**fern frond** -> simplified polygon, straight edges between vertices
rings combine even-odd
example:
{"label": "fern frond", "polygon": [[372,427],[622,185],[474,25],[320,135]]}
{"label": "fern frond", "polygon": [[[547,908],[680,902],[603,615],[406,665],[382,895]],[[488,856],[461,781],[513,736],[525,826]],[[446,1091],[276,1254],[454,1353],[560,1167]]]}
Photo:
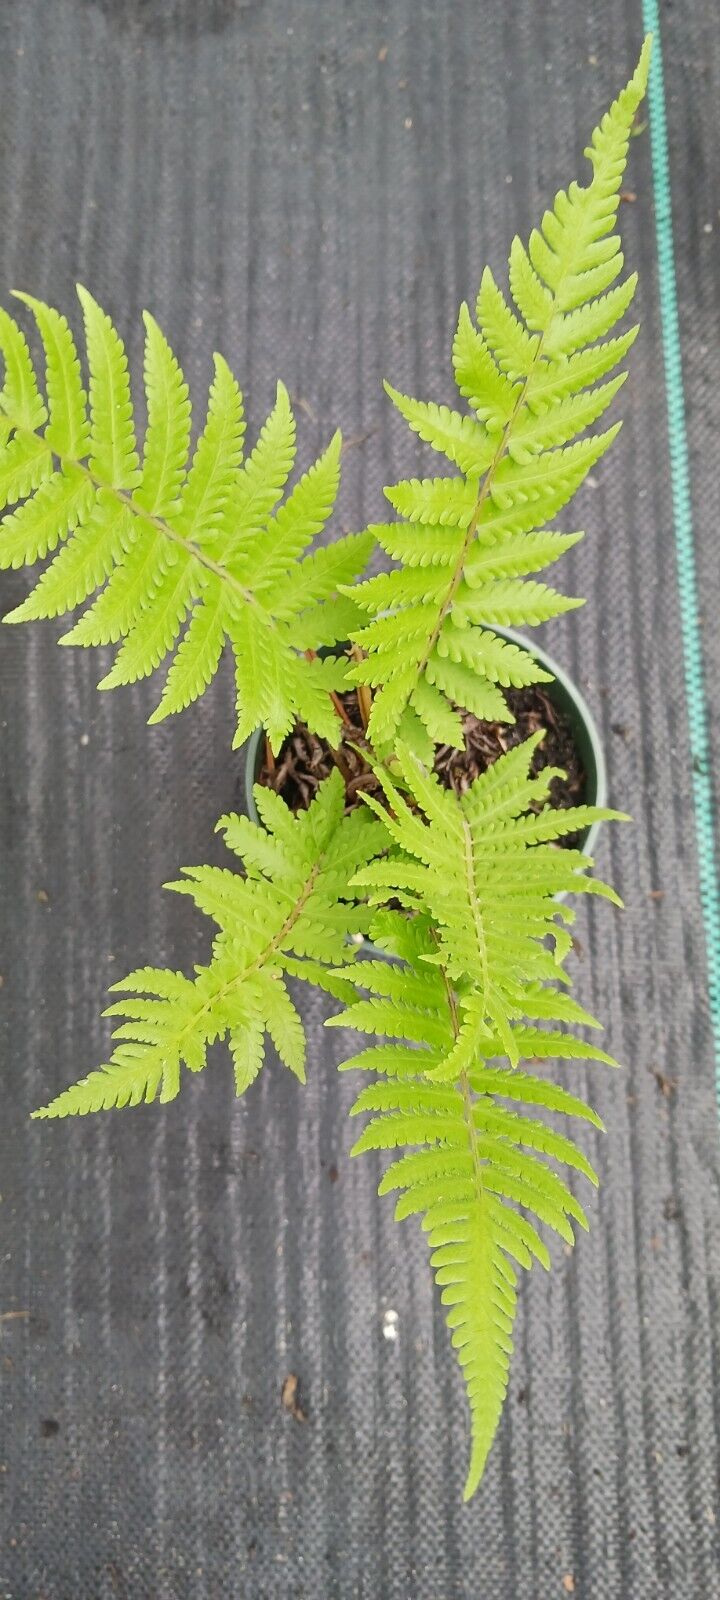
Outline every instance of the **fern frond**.
{"label": "fern frond", "polygon": [[286,986],[287,976],[321,984],[342,1000],[353,994],[337,962],[352,960],[351,936],[367,932],[368,913],[349,883],[357,869],[387,844],[384,828],[365,811],[344,816],[344,786],[337,770],[321,785],[309,810],[293,815],[283,802],[258,787],[255,794],[266,825],[260,827],[239,816],[225,816],[219,824],[229,845],[244,861],[245,875],[212,867],[187,868],[181,881],[166,886],[190,897],[219,927],[210,964],[197,968],[194,978],[156,968],[142,968],[114,987],[126,997],[111,1005],[106,1015],[124,1018],[113,1030],[114,1048],[108,1062],[35,1113],[39,1117],[63,1117],[155,1100],[167,1102],[179,1093],[182,1067],[195,1072],[206,1066],[208,1046],[226,1038],[233,1058],[237,1093],[243,1093],[263,1066],[265,1033],[269,1035],[281,1060],[303,1081],[305,1072],[305,1042],[302,1024]]}
{"label": "fern frond", "polygon": [[[357,1068],[377,1074],[377,1080],[360,1092],[350,1114],[370,1116],[352,1154],[381,1149],[395,1156],[385,1173],[378,1192],[399,1194],[395,1210],[397,1220],[419,1214],[430,1245],[432,1265],[467,1388],[471,1420],[471,1454],[464,1496],[468,1500],[478,1486],[498,1424],[507,1388],[515,1305],[516,1266],[550,1265],[549,1252],[535,1225],[546,1224],[567,1243],[574,1243],[574,1224],[587,1227],[585,1212],[571,1189],[548,1162],[565,1166],[597,1184],[597,1173],[577,1143],[542,1120],[542,1112],[563,1113],[602,1127],[596,1113],[562,1087],[518,1071],[488,1067],[476,1056],[451,1084],[430,1081],[439,1055],[450,1058],[456,1050],[461,997],[454,987],[443,955],[443,967],[426,965],[435,943],[425,920],[411,956],[392,968],[371,960],[356,963],[347,973],[356,990],[375,996],[374,1001],[355,1001],[331,1024],[359,1026],[378,1035],[399,1032],[395,1019],[410,1021],[405,1037],[416,1045],[380,1043],[343,1063],[343,1070]],[[433,1023],[424,1031],[416,1028],[421,996]],[[386,911],[386,934],[395,926],[402,946],[402,917]],[[554,1035],[558,1054],[568,1041]],[[522,1105],[520,1113],[502,1102],[509,1100]]]}
{"label": "fern frond", "polygon": [[[378,1192],[400,1191],[395,1217],[421,1216],[468,1393],[472,1443],[465,1497],[473,1495],[483,1472],[506,1396],[515,1304],[515,1266],[551,1265],[538,1222],[573,1245],[575,1225],[588,1227],[585,1210],[555,1167],[558,1163],[597,1185],[598,1176],[586,1153],[544,1118],[549,1113],[574,1116],[601,1129],[599,1117],[578,1095],[519,1068],[520,1061],[591,1060],[617,1066],[611,1054],[568,1031],[566,1024],[597,1028],[597,1020],[556,987],[570,944],[564,924],[573,915],[554,898],[563,888],[618,899],[609,887],[585,875],[592,861],[577,850],[558,851],[546,842],[613,813],[583,806],[559,813],[546,805],[555,769],[529,776],[541,731],[497,760],[461,797],[445,789],[402,741],[396,742],[392,767],[375,764],[386,803],[366,794],[366,805],[386,829],[391,848],[358,870],[351,882],[380,907],[369,931],[394,962],[365,959],[332,974],[353,991],[341,1014],[328,1020],[327,1026],[349,1026],[379,1041],[349,1058],[342,1068],[376,1076],[359,1094],[351,1112],[369,1117],[352,1154],[381,1150],[394,1153]],[[387,907],[390,898],[411,913]]]}
{"label": "fern frond", "polygon": [[57,551],[29,597],[4,619],[11,622],[58,616],[92,601],[61,642],[87,646],[120,644],[120,651],[101,688],[132,683],[171,663],[164,690],[152,722],[184,709],[203,693],[217,672],[224,645],[229,643],[237,665],[238,731],[243,738],[262,720],[275,750],[298,718],[337,745],[341,726],[328,695],[344,683],[345,660],[329,656],[318,674],[304,661],[304,649],[336,645],[358,621],[357,609],[339,591],[362,570],[374,540],[369,530],[308,554],[333,510],[339,478],[340,435],[279,504],[295,458],[295,423],[286,389],[279,384],[275,406],[246,462],[242,456],[245,427],[241,392],[225,360],[217,355],[206,420],[194,450],[190,451],[191,410],[188,388],[178,361],[153,318],[147,314],[144,371],[148,423],[140,464],[126,352],[113,322],[85,289],[78,288],[85,326],[89,385],[86,397],[78,354],[67,321],[58,311],[27,295],[19,295],[35,316],[45,355],[47,404],[43,398],[23,332],[5,311],[0,312],[0,342],[6,369],[0,400],[0,504],[16,507],[0,524],[0,568],[34,564]]}
{"label": "fern frond", "polygon": [[[384,550],[402,566],[399,572],[358,584],[352,596],[369,618],[353,630],[352,639],[370,658],[351,667],[352,681],[376,686],[369,735],[382,754],[391,747],[419,681],[479,716],[512,720],[498,688],[516,680],[503,676],[497,646],[486,625],[537,624],[578,604],[541,585],[515,581],[558,557],[577,537],[540,531],[560,512],[614,439],[618,428],[581,438],[604,413],[625,379],[622,373],[595,387],[627,353],[637,329],[608,338],[633,299],[635,276],[616,284],[624,262],[614,227],[633,118],[646,88],[650,42],[646,42],[636,72],[595,131],[586,153],[592,166],[591,182],[561,191],[526,246],[514,239],[509,260],[510,304],[489,270],[483,272],[474,322],[466,305],[462,307],[452,351],[456,382],[475,415],[416,400],[386,385],[389,396],[414,431],[458,469],[461,475],[401,482],[385,492],[403,522],[375,529]],[[530,679],[540,681],[539,668],[530,660]],[[456,723],[453,736],[459,745],[463,737]]]}

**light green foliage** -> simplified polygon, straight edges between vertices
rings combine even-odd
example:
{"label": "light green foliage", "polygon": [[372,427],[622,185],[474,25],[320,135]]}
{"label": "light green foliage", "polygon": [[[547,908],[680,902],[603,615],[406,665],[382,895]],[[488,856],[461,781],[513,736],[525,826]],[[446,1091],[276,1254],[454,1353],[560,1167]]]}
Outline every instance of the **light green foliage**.
{"label": "light green foliage", "polygon": [[344,816],[344,787],[337,770],[324,782],[309,810],[294,816],[279,798],[258,786],[255,797],[264,827],[241,816],[225,816],[218,824],[229,847],[244,861],[245,875],[215,867],[186,868],[183,880],[166,886],[189,896],[219,927],[210,962],[189,979],[179,973],[148,967],[134,972],[113,988],[129,996],[110,1006],[106,1015],[126,1018],[114,1031],[115,1047],[108,1063],[64,1092],[35,1116],[63,1117],[160,1099],[164,1103],[178,1095],[182,1064],[195,1073],[206,1065],[208,1045],[227,1037],[233,1060],[237,1093],[243,1093],[263,1066],[266,1032],[283,1062],[304,1082],[306,1038],[285,982],[288,976],[315,982],[338,998],[346,997],[349,987],[335,967],[352,956],[351,936],[366,931],[370,913],[349,883],[358,867],[387,843],[384,828],[364,811]]}
{"label": "light green foliage", "polygon": [[[584,1210],[547,1161],[564,1164],[597,1182],[584,1152],[536,1113],[558,1112],[601,1123],[578,1095],[519,1068],[521,1061],[593,1059],[614,1065],[611,1055],[568,1030],[600,1025],[561,988],[571,914],[554,896],[569,889],[617,899],[612,890],[587,876],[590,858],[552,842],[612,813],[584,806],[560,812],[544,807],[553,768],[534,780],[528,776],[537,737],[507,753],[461,797],[442,789],[405,745],[398,745],[394,776],[379,768],[388,809],[368,796],[367,808],[344,815],[344,784],[337,770],[325,781],[309,810],[294,815],[273,791],[255,787],[262,827],[241,816],[226,816],[217,824],[244,865],[244,875],[214,867],[190,868],[171,889],[188,895],[219,927],[210,963],[190,978],[164,969],[143,968],[115,987],[126,995],[106,1013],[122,1017],[110,1061],[35,1114],[57,1118],[177,1096],[182,1065],[199,1072],[212,1042],[227,1037],[234,1063],[237,1093],[243,1093],[263,1066],[266,1033],[286,1066],[304,1079],[306,1040],[287,988],[288,976],[318,984],[346,1006],[328,1025],[343,1025],[381,1040],[353,1056],[342,1067],[375,1073],[377,1081],[361,1092],[352,1111],[373,1114],[353,1151],[410,1149],[386,1171],[379,1191],[401,1190],[396,1216],[421,1215],[471,1405],[472,1443],[466,1498],[478,1484],[502,1409],[512,1348],[516,1268],[551,1258],[528,1213],[573,1243],[572,1222],[587,1226]],[[370,957],[353,963],[357,936],[368,933],[391,961]],[[390,897],[403,909],[385,909]]]}
{"label": "light green foliage", "polygon": [[[571,1167],[596,1183],[596,1174],[580,1148],[527,1108],[578,1116],[601,1126],[594,1112],[565,1088],[518,1069],[522,1060],[586,1058],[616,1064],[606,1052],[567,1031],[567,1024],[597,1028],[600,1024],[555,984],[563,975],[571,913],[554,897],[568,889],[618,899],[607,886],[584,875],[590,859],[573,850],[557,850],[551,842],[608,813],[583,806],[562,812],[543,809],[553,771],[531,780],[528,774],[536,738],[506,754],[461,797],[442,789],[404,745],[397,748],[397,779],[381,774],[388,805],[384,821],[394,849],[359,871],[354,882],[381,905],[391,897],[407,911],[379,910],[370,935],[396,961],[362,960],[349,973],[358,995],[331,1024],[348,1026],[383,1040],[347,1060],[343,1068],[375,1072],[379,1081],[361,1092],[352,1111],[373,1113],[353,1152],[413,1147],[387,1168],[379,1193],[401,1190],[395,1216],[421,1215],[469,1398],[472,1423],[471,1461],[464,1495],[469,1499],[480,1480],[506,1395],[515,1306],[517,1265],[550,1264],[549,1253],[527,1212],[572,1244],[574,1221],[586,1228],[586,1216],[573,1192],[543,1158]],[[368,796],[368,803],[381,818],[384,809]],[[519,1112],[502,1102],[521,1102]]]}
{"label": "light green foliage", "polygon": [[[456,382],[473,415],[413,399],[386,385],[394,404],[420,438],[442,454],[462,475],[399,482],[385,493],[403,521],[375,526],[371,531],[398,568],[354,587],[352,594],[368,619],[352,636],[368,657],[352,667],[351,677],[376,689],[369,731],[377,749],[388,750],[398,730],[422,754],[408,707],[434,740],[450,700],[485,718],[512,720],[501,688],[541,680],[545,675],[526,653],[520,654],[493,632],[493,625],[537,624],[581,603],[528,576],[554,562],[581,534],[561,535],[545,527],[561,511],[614,438],[618,427],[581,437],[604,414],[625,376],[607,377],[628,352],[637,330],[608,338],[633,298],[635,274],[617,284],[624,260],[614,228],[633,119],[646,87],[649,55],[647,40],[636,72],[595,131],[587,153],[592,166],[591,182],[559,193],[526,247],[515,237],[510,254],[509,279],[514,310],[488,269],[483,275],[474,317],[463,305],[452,351]],[[461,726],[454,722],[454,742],[462,743]]]}
{"label": "light green foliage", "polygon": [[556,849],[553,842],[600,819],[622,819],[621,813],[585,806],[565,810],[533,808],[545,805],[556,769],[546,768],[538,778],[529,777],[530,763],[541,733],[506,753],[461,796],[443,788],[435,777],[427,773],[407,746],[396,745],[397,780],[378,768],[390,813],[369,796],[366,803],[383,818],[396,849],[359,871],[357,883],[377,905],[392,898],[410,910],[428,912],[437,934],[436,960],[457,987],[458,1032],[449,1055],[433,1064],[432,1075],[437,1080],[452,1079],[478,1052],[506,1054],[515,1065],[527,1040],[526,1027],[519,1045],[514,1024],[525,1015],[523,1001],[528,986],[557,978],[571,943],[572,911],[554,897],[563,892],[594,893],[618,902],[614,890],[586,873],[592,859],[573,849]]}
{"label": "light green foliage", "polygon": [[[571,1245],[574,1241],[573,1222],[587,1228],[586,1213],[570,1188],[543,1159],[569,1166],[597,1184],[593,1166],[575,1143],[536,1115],[537,1109],[573,1115],[601,1127],[600,1120],[584,1101],[556,1085],[520,1071],[487,1067],[479,1056],[449,1084],[432,1083],[434,1061],[452,1054],[458,1024],[446,969],[426,965],[435,955],[432,933],[427,929],[424,949],[419,941],[400,965],[363,961],[352,970],[356,987],[372,997],[354,1002],[337,1022],[415,1040],[416,1044],[380,1044],[343,1064],[376,1073],[376,1082],[361,1091],[350,1114],[372,1113],[352,1153],[412,1147],[389,1165],[380,1184],[379,1194],[401,1191],[394,1210],[398,1220],[418,1214],[428,1237],[432,1264],[467,1387],[472,1425],[471,1457],[464,1495],[467,1500],[478,1486],[498,1423],[507,1386],[516,1298],[516,1266],[530,1267],[534,1258],[549,1268],[550,1254],[534,1223],[545,1223]],[[577,1041],[577,1056],[594,1054]]]}
{"label": "light green foliage", "polygon": [[[547,805],[554,769],[529,775],[541,733],[509,752],[459,797],[431,774],[434,743],[462,744],[458,705],[482,717],[511,720],[502,690],[546,678],[528,652],[498,638],[492,625],[541,622],[574,604],[535,577],[582,536],[548,529],[617,430],[583,437],[611,401],[623,377],[607,378],[630,348],[635,331],[609,336],[631,301],[635,278],[617,283],[623,263],[614,225],[632,121],[646,84],[649,41],[636,73],[591,138],[592,182],[560,194],[525,248],[516,238],[509,257],[512,307],[486,271],[473,318],[463,306],[454,345],[455,375],[470,414],[389,393],[410,426],[451,462],[460,475],[398,484],[387,495],[401,519],[306,554],[333,508],[338,476],[338,438],[282,501],[294,458],[294,421],[283,388],[251,454],[242,462],[243,410],[237,383],[219,356],[204,430],[191,457],[188,387],[166,340],[148,317],[145,368],[148,427],[139,456],[124,348],[109,319],[83,290],[90,399],[69,330],[60,313],[31,301],[46,354],[46,396],[41,395],[19,326],[0,311],[6,380],[0,396],[0,495],[21,505],[0,528],[0,566],[55,557],[14,618],[58,615],[100,592],[66,638],[81,644],[123,643],[105,685],[135,681],[173,653],[158,718],[202,694],[229,639],[237,664],[239,739],[262,722],[275,747],[298,717],[337,743],[337,722],[327,693],[352,680],[375,690],[370,728],[384,798],[344,816],[345,788],[339,769],[322,785],[309,811],[294,816],[273,792],[255,788],[261,827],[234,815],[219,824],[245,872],[191,867],[171,889],[189,896],[218,925],[210,962],[193,976],[145,967],[124,980],[111,1059],[35,1115],[59,1117],[177,1096],[182,1068],[201,1070],[212,1042],[227,1038],[240,1094],[260,1072],[268,1034],[282,1062],[303,1079],[306,1041],[286,980],[314,981],[346,1006],[331,1024],[353,1027],[372,1041],[343,1065],[373,1075],[352,1109],[370,1116],[354,1150],[397,1151],[379,1189],[398,1193],[396,1216],[420,1215],[470,1401],[472,1440],[466,1498],[480,1481],[507,1390],[518,1268],[551,1261],[538,1222],[570,1244],[586,1213],[555,1164],[597,1182],[583,1149],[546,1120],[551,1113],[602,1126],[582,1097],[521,1064],[546,1060],[615,1062],[571,1030],[600,1026],[567,992],[571,891],[618,901],[613,889],[589,876],[590,858],[556,842],[616,813],[587,806],[557,811]],[[398,567],[351,588],[374,536]],[[360,661],[301,659],[350,636],[362,647]],[[368,931],[377,953],[352,961]]]}
{"label": "light green foliage", "polygon": [[278,385],[277,401],[252,452],[242,461],[245,426],[241,392],[226,362],[217,354],[205,425],[191,454],[191,409],[187,385],[176,358],[155,321],[147,313],[144,375],[148,420],[141,463],[138,453],[126,353],[115,327],[87,291],[81,288],[89,377],[89,398],[84,391],[80,362],[67,321],[57,310],[21,294],[34,313],[46,356],[46,401],[41,394],[25,337],[6,311],[0,312],[0,343],[7,373],[0,397],[0,506],[11,507],[0,527],[0,568],[19,567],[53,556],[31,595],[4,620],[13,622],[58,616],[92,601],[61,643],[121,646],[101,688],[136,682],[171,658],[162,697],[151,722],[183,709],[202,695],[214,676],[226,641],[235,655],[239,744],[262,722],[275,749],[298,718],[337,745],[341,728],[328,692],[343,687],[344,659],[306,660],[304,654],[344,639],[359,616],[352,602],[338,593],[365,565],[373,535],[355,534],[306,554],[333,510],[339,478],[340,437],[336,433],[327,450],[282,500],[295,458],[295,423],[286,389]]}

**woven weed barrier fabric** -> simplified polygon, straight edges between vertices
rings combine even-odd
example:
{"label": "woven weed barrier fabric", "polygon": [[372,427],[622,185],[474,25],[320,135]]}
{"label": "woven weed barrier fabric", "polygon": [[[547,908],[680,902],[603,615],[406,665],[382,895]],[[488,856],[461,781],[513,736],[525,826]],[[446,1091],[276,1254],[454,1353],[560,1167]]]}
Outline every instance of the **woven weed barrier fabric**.
{"label": "woven weed barrier fabric", "polygon": [[[380,1161],[349,1162],[351,1081],[335,1072],[353,1041],[323,1028],[324,1002],[303,1000],[312,1060],[305,1090],[275,1063],[240,1103],[223,1054],[171,1104],[56,1125],[29,1123],[28,1112],[105,1057],[108,1027],[98,1019],[107,985],[143,961],[190,969],[210,948],[201,917],[159,888],[184,863],[223,859],[213,823],[242,802],[242,756],[232,753],[233,687],[229,665],[199,707],[152,730],[155,684],[98,695],[107,653],[57,650],[55,623],[0,633],[0,1018],[3,1080],[0,1134],[0,1595],[7,1600],[493,1600],[497,1597],[639,1600],[718,1594],[716,1424],[720,1376],[718,1142],[674,551],[649,140],[635,140],[622,219],[629,261],[640,269],[643,331],[622,398],[625,429],[563,525],[589,530],[564,563],[563,588],[589,596],[587,609],[543,631],[543,640],[577,677],[603,728],[614,800],[635,815],[635,827],[604,831],[598,865],[623,891],[625,914],[594,905],[578,914],[575,971],[580,999],[607,1022],[607,1045],[627,1070],[572,1068],[565,1080],[590,1093],[609,1130],[585,1143],[603,1178],[587,1238],[523,1281],[508,1405],[482,1487],[468,1508],[460,1500],[467,1453],[466,1405],[417,1228],[376,1198]],[[121,327],[140,378],[143,306],[151,307],[181,357],[200,411],[213,349],[222,349],[243,383],[253,427],[266,416],[280,375],[295,398],[305,463],[339,424],[346,438],[339,527],[382,518],[381,484],[429,468],[380,390],[384,374],[403,390],[450,402],[449,348],[458,302],[473,294],[485,261],[501,273],[513,233],[526,233],[557,188],[579,172],[587,134],[636,61],[642,29],[640,2],[409,0],[7,0],[0,11],[2,294],[18,285],[74,313],[73,281],[85,281]],[[718,685],[718,326],[716,113],[720,40],[711,0],[662,7],[681,320],[706,662]],[[9,610],[28,590],[26,576],[2,575],[0,609]],[[280,1404],[281,1385],[298,1375],[304,1423]]]}

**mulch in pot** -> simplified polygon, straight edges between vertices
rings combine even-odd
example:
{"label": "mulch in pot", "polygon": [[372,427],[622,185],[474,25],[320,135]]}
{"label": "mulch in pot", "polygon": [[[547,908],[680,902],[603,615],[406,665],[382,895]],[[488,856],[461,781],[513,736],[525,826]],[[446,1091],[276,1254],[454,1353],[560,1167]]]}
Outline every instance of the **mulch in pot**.
{"label": "mulch in pot", "polygon": [[[560,810],[585,802],[585,772],[574,739],[571,719],[556,707],[542,684],[505,691],[507,703],[517,720],[512,724],[484,721],[467,712],[461,712],[466,746],[464,752],[447,745],[436,746],[434,769],[444,786],[460,794],[502,755],[544,727],[545,738],[534,753],[531,770],[534,777],[547,766],[560,767],[566,775],[551,781],[549,805]],[[267,748],[258,781],[278,793],[293,811],[308,808],[321,782],[339,765],[346,782],[346,811],[358,806],[362,792],[383,798],[378,779],[361,752],[366,740],[355,690],[339,695],[348,721],[339,749],[331,753],[327,742],[310,731],[304,724],[298,724],[285,740],[272,764]],[[567,848],[577,848],[582,836],[576,833],[557,842]]]}

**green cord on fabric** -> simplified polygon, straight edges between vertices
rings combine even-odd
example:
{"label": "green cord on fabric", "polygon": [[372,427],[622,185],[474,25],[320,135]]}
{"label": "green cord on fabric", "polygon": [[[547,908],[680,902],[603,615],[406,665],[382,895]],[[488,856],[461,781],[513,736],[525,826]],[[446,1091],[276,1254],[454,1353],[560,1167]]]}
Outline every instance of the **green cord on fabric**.
{"label": "green cord on fabric", "polygon": [[654,34],[648,93],[660,304],[665,375],[671,483],[686,691],[687,697],[701,900],[705,926],[710,1014],[715,1043],[717,1100],[720,1112],[720,900],[715,845],[715,829],[709,740],[701,638],[698,619],[698,599],[676,280],[668,142],[658,0],[643,0],[644,31]]}

